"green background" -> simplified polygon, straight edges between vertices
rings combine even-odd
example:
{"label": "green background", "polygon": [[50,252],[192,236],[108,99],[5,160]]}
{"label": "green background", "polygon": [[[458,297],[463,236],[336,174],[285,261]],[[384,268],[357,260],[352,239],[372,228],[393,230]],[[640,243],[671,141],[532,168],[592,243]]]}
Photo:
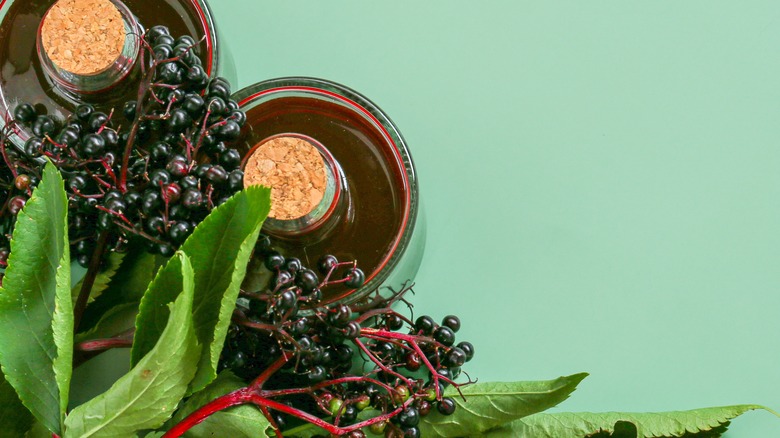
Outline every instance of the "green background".
{"label": "green background", "polygon": [[[780,410],[780,123],[780,3],[773,1],[735,2],[691,1],[357,1],[304,1],[210,0],[214,15],[239,71],[239,87],[274,77],[296,75],[323,77],[349,86],[370,97],[394,119],[409,143],[419,172],[428,230],[427,250],[417,281],[416,310],[439,318],[451,312],[460,315],[465,325],[458,337],[475,343],[478,356],[466,369],[481,381],[545,379],[581,371],[592,373],[560,410],[670,410],[739,403],[761,403]],[[729,437],[780,437],[780,420],[762,412],[748,414],[734,423]]]}

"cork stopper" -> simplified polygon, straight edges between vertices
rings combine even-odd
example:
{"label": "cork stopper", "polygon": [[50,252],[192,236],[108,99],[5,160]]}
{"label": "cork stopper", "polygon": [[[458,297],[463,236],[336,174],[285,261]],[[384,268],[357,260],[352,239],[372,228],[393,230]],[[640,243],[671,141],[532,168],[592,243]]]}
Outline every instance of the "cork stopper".
{"label": "cork stopper", "polygon": [[271,209],[268,217],[278,220],[294,220],[310,214],[319,206],[325,196],[327,181],[327,172],[325,162],[317,147],[306,139],[296,136],[279,136],[265,141],[256,146],[246,162],[244,170],[244,186],[261,185],[271,187]]}
{"label": "cork stopper", "polygon": [[59,0],[50,9],[44,19],[41,31],[43,48],[53,63],[59,68],[78,75],[94,75],[109,68],[120,56],[125,45],[126,33],[122,16],[116,6],[109,0]]}

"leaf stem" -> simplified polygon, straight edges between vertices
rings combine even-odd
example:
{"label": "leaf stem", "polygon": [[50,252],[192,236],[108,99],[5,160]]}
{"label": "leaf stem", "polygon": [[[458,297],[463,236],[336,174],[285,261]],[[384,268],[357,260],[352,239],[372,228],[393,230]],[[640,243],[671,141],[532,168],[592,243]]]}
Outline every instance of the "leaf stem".
{"label": "leaf stem", "polygon": [[131,338],[110,338],[106,339],[100,339],[82,342],[76,345],[76,350],[83,352],[100,352],[115,348],[128,348],[132,347],[133,339]]}
{"label": "leaf stem", "polygon": [[99,234],[96,246],[91,258],[89,266],[84,278],[74,309],[74,333],[78,333],[79,326],[95,281],[99,272],[101,263],[107,246],[107,242],[109,234],[105,229]]}

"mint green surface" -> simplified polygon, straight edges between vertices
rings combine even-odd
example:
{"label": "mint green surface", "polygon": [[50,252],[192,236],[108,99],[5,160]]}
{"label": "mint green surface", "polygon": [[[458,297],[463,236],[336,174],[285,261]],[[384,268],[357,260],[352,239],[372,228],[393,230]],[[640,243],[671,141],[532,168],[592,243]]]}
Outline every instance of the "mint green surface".
{"label": "mint green surface", "polygon": [[[450,312],[460,315],[465,325],[458,337],[475,343],[478,356],[466,369],[481,381],[547,379],[584,370],[592,374],[559,410],[664,411],[740,403],[761,403],[780,410],[780,104],[780,3],[773,1],[735,2],[689,1],[392,1],[303,1],[211,0],[214,15],[237,64],[240,86],[277,76],[300,75],[322,77],[343,83],[369,96],[393,118],[407,139],[418,168],[428,227],[428,244],[414,299],[417,310],[439,318]],[[735,421],[728,437],[780,437],[780,419],[758,411]]]}

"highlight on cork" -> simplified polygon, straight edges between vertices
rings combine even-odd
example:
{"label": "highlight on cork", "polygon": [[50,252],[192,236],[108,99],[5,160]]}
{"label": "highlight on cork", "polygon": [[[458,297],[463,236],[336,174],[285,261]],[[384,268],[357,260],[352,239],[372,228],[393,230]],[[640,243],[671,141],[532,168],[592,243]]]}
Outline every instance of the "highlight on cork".
{"label": "highlight on cork", "polygon": [[261,185],[271,187],[271,210],[268,217],[278,220],[295,220],[310,214],[318,207],[325,197],[328,175],[326,164],[313,139],[306,139],[301,136],[283,135],[267,139],[254,148],[244,167],[244,186]]}
{"label": "highlight on cork", "polygon": [[98,74],[112,66],[121,55],[127,38],[124,21],[118,8],[109,0],[59,0],[49,10],[43,20],[41,31],[41,37],[43,48],[51,61],[59,68],[74,74],[86,76]]}

